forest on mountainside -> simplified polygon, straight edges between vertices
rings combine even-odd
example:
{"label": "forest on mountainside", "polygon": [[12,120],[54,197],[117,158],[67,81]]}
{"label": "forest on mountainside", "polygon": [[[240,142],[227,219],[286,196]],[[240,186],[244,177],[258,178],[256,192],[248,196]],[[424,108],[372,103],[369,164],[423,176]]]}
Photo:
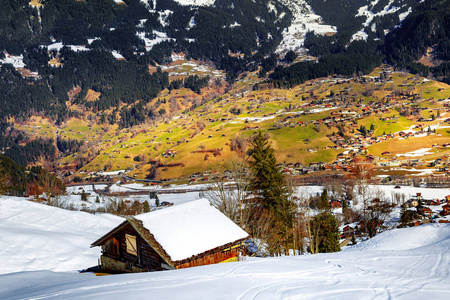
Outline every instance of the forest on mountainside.
{"label": "forest on mountainside", "polygon": [[[366,4],[372,12],[381,12],[390,1],[380,0],[374,5],[365,0],[326,1],[322,0],[308,0],[314,11],[322,16],[326,23],[336,25],[339,33],[329,36],[323,36],[308,32],[305,43],[311,55],[318,57],[317,62],[301,62],[285,67],[277,67],[278,57],[273,53],[282,38],[282,31],[290,25],[292,13],[279,2],[273,2],[268,10],[269,0],[236,0],[232,4],[224,0],[215,1],[215,6],[200,7],[182,6],[171,0],[157,2],[157,7],[147,6],[138,0],[125,0],[126,5],[119,5],[110,0],[75,1],[71,0],[46,1],[40,11],[28,5],[28,0],[9,1],[1,0],[2,8],[0,15],[0,60],[7,54],[22,55],[26,68],[38,73],[38,77],[26,78],[9,64],[0,65],[0,148],[12,148],[23,154],[14,157],[21,164],[34,161],[43,154],[42,149],[53,155],[45,146],[48,141],[41,141],[29,149],[18,145],[21,139],[8,131],[7,117],[14,116],[19,123],[32,115],[40,114],[54,119],[57,125],[80,113],[65,106],[75,104],[96,114],[102,124],[117,124],[121,129],[131,127],[167,113],[164,108],[148,105],[165,87],[170,90],[188,88],[198,94],[210,82],[210,78],[192,76],[170,82],[168,73],[156,68],[155,72],[149,73],[149,66],[170,61],[172,51],[184,51],[187,57],[206,61],[225,71],[229,81],[233,82],[241,72],[259,70],[260,78],[270,74],[269,80],[276,87],[291,87],[310,79],[337,74],[350,76],[368,73],[384,61],[427,77],[430,73],[443,81],[450,82],[450,73],[449,0],[432,0],[417,4],[417,0],[396,0],[390,5],[403,4],[396,13],[376,16],[364,30],[368,35],[367,41],[350,41],[352,34],[361,29],[364,18],[355,16],[359,8]],[[137,35],[139,31],[149,38],[165,34],[167,38],[149,50]],[[416,62],[431,47],[437,63],[432,68]],[[399,27],[386,34],[387,30],[399,23],[399,14],[416,4],[418,5]],[[67,45],[58,50],[48,50],[45,46],[57,41]],[[63,149],[75,149],[77,145],[56,140]],[[92,101],[85,100],[90,89],[100,96]],[[88,51],[75,51],[68,45],[84,45]],[[51,58],[60,60],[61,67],[52,67],[48,63]],[[118,60],[112,54],[114,50],[123,55],[124,59]],[[295,59],[295,53],[283,61],[289,64]],[[119,109],[118,104],[127,104]]]}
{"label": "forest on mountainside", "polygon": [[[405,68],[412,72],[423,76],[434,75],[440,80],[449,83],[450,79],[450,49],[450,0],[432,0],[419,3],[408,17],[403,21],[401,25],[385,35],[384,30],[399,22],[398,14],[401,10],[396,13],[374,18],[371,23],[370,28],[375,24],[376,31],[366,30],[368,36],[367,41],[354,41],[349,44],[350,36],[354,31],[355,19],[340,19],[340,23],[334,19],[338,14],[330,12],[343,11],[362,1],[355,0],[334,2],[330,3],[322,0],[310,1],[316,12],[322,15],[324,19],[338,26],[338,33],[332,36],[322,36],[309,32],[305,41],[305,45],[311,55],[319,57],[318,63],[301,62],[286,68],[277,68],[270,76],[268,80],[278,86],[285,86],[290,87],[314,78],[336,74],[349,76],[369,72],[384,61],[388,62],[399,68]],[[433,48],[433,53],[439,63],[431,67],[416,62],[426,53],[429,47]],[[379,1],[376,7],[372,8],[374,13],[381,10],[383,1]],[[413,4],[419,1],[408,1]]]}
{"label": "forest on mountainside", "polygon": [[[274,50],[281,40],[283,28],[290,24],[291,12],[276,1],[273,10],[267,10],[268,0],[237,0],[231,5],[226,1],[217,1],[215,7],[198,7],[182,6],[171,0],[157,2],[157,7],[151,10],[138,0],[125,0],[126,5],[119,5],[110,0],[75,1],[71,0],[45,1],[44,7],[39,10],[28,5],[28,0],[3,1],[0,13],[0,49],[12,55],[23,55],[26,67],[40,75],[39,79],[27,79],[7,65],[0,66],[0,102],[2,106],[0,120],[9,115],[25,117],[34,112],[42,112],[60,120],[70,116],[64,104],[68,99],[67,92],[76,87],[81,87],[82,91],[75,99],[75,103],[82,103],[89,88],[101,94],[100,99],[94,103],[85,104],[96,110],[104,110],[121,102],[132,103],[140,99],[147,102],[168,86],[167,74],[161,73],[148,74],[148,65],[168,61],[173,51],[186,51],[187,57],[213,61],[219,67],[227,71],[230,81],[249,66],[250,62],[259,61]],[[153,38],[156,32],[165,32],[169,38],[146,52],[144,41],[137,36],[136,32],[144,32],[146,37]],[[61,42],[65,45],[85,45],[91,50],[76,52],[67,47],[59,51],[49,51],[41,45],[49,45],[54,41]],[[63,67],[57,68],[47,65],[51,58],[59,58]],[[126,61],[118,61],[110,54],[114,49],[125,57]],[[230,57],[229,52],[245,54],[245,59]],[[194,89],[198,92],[198,84],[194,85]],[[257,49],[257,54],[252,56]]]}

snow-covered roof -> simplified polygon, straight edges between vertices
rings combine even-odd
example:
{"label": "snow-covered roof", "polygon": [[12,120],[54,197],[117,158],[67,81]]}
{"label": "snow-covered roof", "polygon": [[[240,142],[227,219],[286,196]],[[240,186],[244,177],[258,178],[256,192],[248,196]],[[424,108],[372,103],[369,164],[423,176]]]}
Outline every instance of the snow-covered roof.
{"label": "snow-covered roof", "polygon": [[154,237],[170,257],[172,261],[179,261],[199,254],[204,252],[248,237],[248,234],[223,214],[211,205],[207,199],[201,199],[180,205],[164,209],[135,216],[135,218],[142,221],[143,225]]}

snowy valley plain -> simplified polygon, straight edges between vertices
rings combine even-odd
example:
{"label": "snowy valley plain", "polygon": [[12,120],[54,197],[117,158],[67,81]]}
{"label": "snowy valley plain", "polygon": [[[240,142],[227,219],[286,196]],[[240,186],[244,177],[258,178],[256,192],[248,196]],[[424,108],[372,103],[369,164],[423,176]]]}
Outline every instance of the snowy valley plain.
{"label": "snowy valley plain", "polygon": [[[103,276],[97,276],[92,273],[81,273],[77,271],[96,265],[100,252],[100,248],[89,248],[92,242],[123,221],[123,218],[107,214],[92,214],[76,211],[69,211],[28,201],[24,198],[0,197],[0,299],[425,299],[450,299],[449,281],[450,277],[450,224],[433,223],[405,229],[395,229],[383,232],[371,239],[343,249],[339,253],[266,258],[246,258],[240,262],[221,264],[171,271]],[[425,189],[423,193],[428,192],[434,195],[449,194],[449,189]],[[189,200],[177,195],[174,203],[192,201],[194,197],[188,193]]]}

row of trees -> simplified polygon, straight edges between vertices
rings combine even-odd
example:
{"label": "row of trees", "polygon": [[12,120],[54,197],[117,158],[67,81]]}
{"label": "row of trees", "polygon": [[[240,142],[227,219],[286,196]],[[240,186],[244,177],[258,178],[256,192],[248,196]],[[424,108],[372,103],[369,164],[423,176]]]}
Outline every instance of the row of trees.
{"label": "row of trees", "polygon": [[[317,195],[312,195],[307,187],[300,189],[294,196],[292,185],[282,173],[277,164],[275,153],[268,140],[268,135],[260,132],[251,139],[249,150],[225,165],[214,185],[207,195],[213,205],[248,232],[260,242],[259,246],[271,254],[276,253],[286,253],[290,249],[314,253],[340,251],[339,238],[338,219],[331,211],[331,200],[342,203],[342,214],[339,221],[346,223],[359,222],[358,234],[372,237],[385,228],[385,223],[395,205],[385,197],[383,192],[370,186],[373,175],[373,165],[362,160],[355,161],[352,172],[343,180],[326,184],[322,193]],[[234,182],[231,186],[224,177],[232,177]],[[355,205],[360,204],[357,210],[349,206],[350,201]]]}
{"label": "row of trees", "polygon": [[[337,224],[336,218],[330,212],[324,211],[311,220],[309,214],[301,203],[293,197],[293,190],[282,173],[276,161],[274,150],[269,143],[267,135],[260,132],[252,139],[247,159],[237,158],[228,163],[224,168],[223,175],[227,174],[233,177],[233,185],[229,186],[223,176],[214,183],[214,188],[208,192],[207,196],[213,205],[252,235],[260,244],[260,248],[271,254],[278,253],[288,253],[289,249],[298,249],[303,252],[306,248],[304,234],[298,234],[300,228],[307,231],[310,244],[309,250],[314,253],[339,251]],[[332,236],[329,236],[329,228],[332,228]]]}
{"label": "row of trees", "polygon": [[49,197],[63,193],[65,191],[65,187],[61,180],[47,170],[46,170],[41,167],[27,167],[17,164],[10,158],[0,154],[0,194],[8,194],[18,196],[23,196],[24,194],[35,195],[40,195],[44,193]]}

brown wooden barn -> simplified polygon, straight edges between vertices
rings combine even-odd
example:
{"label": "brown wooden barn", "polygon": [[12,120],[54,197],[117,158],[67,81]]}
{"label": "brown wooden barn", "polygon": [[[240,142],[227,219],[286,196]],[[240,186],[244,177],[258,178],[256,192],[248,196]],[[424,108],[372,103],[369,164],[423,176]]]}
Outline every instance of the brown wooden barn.
{"label": "brown wooden barn", "polygon": [[129,218],[93,243],[90,247],[101,246],[102,252],[100,259],[100,269],[104,272],[141,272],[184,268],[237,260],[244,247],[244,241],[249,235],[211,205],[207,199],[198,200]]}

